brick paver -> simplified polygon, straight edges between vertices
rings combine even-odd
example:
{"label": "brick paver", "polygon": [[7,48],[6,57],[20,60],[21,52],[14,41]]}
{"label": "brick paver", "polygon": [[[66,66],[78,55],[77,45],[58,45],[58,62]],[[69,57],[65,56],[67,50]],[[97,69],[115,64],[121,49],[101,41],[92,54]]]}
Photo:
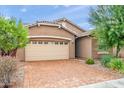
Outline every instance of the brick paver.
{"label": "brick paver", "polygon": [[88,84],[104,81],[109,80],[120,78],[116,73],[112,73],[111,71],[105,71],[102,69],[98,69],[94,66],[88,65],[83,62],[85,61],[73,60],[61,60],[59,61],[51,61],[33,62],[26,62],[24,69],[25,69],[24,82],[24,87],[36,88],[49,87],[63,87],[61,88],[68,87],[77,87]]}

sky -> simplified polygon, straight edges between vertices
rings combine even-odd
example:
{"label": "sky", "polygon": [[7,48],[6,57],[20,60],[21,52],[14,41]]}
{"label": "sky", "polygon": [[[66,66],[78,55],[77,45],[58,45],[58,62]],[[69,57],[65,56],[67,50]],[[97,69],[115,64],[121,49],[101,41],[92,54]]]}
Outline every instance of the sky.
{"label": "sky", "polygon": [[89,11],[91,7],[95,7],[96,6],[80,5],[82,6],[76,5],[71,5],[73,6],[69,5],[11,5],[7,6],[3,5],[0,5],[0,13],[8,18],[13,17],[17,17],[15,18],[20,19],[24,22],[22,23],[30,23],[30,24],[35,22],[38,21],[52,21],[60,18],[64,18],[63,17],[68,19],[74,23],[78,25],[85,30],[89,31],[89,30],[93,29],[93,26],[89,24],[88,20],[89,18]]}

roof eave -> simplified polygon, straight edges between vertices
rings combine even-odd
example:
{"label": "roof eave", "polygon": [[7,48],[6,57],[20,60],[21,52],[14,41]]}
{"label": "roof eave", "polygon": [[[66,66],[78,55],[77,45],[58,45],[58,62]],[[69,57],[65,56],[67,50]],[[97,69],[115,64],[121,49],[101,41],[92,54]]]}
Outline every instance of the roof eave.
{"label": "roof eave", "polygon": [[69,20],[65,18],[60,18],[62,19],[55,20],[55,22],[63,21],[67,21],[68,22],[79,29],[85,32],[86,32],[86,31],[74,23]]}
{"label": "roof eave", "polygon": [[76,38],[88,37],[92,36],[91,35],[91,32],[84,32],[83,34]]}
{"label": "roof eave", "polygon": [[54,26],[59,27],[60,25],[59,24],[55,24],[45,23],[33,23],[35,24],[30,24],[26,26],[28,27],[39,26],[43,25],[50,26]]}

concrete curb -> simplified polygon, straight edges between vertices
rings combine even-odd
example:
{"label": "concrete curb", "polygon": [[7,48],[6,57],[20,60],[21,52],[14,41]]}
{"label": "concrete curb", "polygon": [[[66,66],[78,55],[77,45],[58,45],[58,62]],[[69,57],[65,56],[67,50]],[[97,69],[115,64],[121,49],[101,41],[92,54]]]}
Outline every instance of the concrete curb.
{"label": "concrete curb", "polygon": [[122,79],[112,80],[99,83],[92,84],[83,86],[78,87],[81,88],[124,88],[124,78],[120,78]]}

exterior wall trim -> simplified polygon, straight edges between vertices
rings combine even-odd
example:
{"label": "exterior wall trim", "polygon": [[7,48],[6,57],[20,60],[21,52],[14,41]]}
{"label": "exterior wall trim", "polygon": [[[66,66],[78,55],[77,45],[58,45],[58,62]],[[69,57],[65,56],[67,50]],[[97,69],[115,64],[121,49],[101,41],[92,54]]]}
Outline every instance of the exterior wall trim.
{"label": "exterior wall trim", "polygon": [[38,25],[39,26],[44,25],[51,26],[55,26],[59,27],[61,25],[57,24],[45,23],[33,23],[35,24],[30,24],[26,26],[29,27],[30,27]]}
{"label": "exterior wall trim", "polygon": [[55,26],[60,27],[60,25],[59,24],[55,24],[47,23],[38,23],[37,22],[38,26],[44,25],[51,26]]}
{"label": "exterior wall trim", "polygon": [[28,38],[54,38],[59,39],[63,39],[67,40],[72,41],[72,39],[64,37],[56,36],[45,36],[47,35],[43,36],[42,35],[38,36],[28,36]]}

